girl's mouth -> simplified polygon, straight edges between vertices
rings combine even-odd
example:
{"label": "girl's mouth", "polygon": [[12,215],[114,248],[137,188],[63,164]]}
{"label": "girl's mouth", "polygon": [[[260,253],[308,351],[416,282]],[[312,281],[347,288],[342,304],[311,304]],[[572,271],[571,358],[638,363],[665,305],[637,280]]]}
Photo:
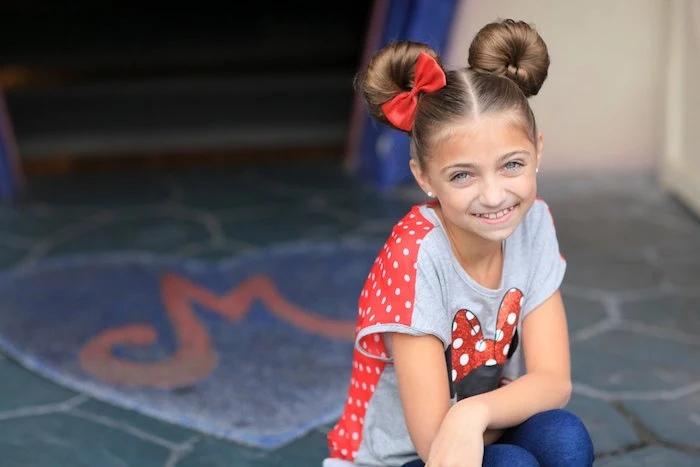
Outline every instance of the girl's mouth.
{"label": "girl's mouth", "polygon": [[512,217],[512,214],[519,204],[510,207],[496,212],[472,214],[478,218],[482,221],[489,224],[496,224],[505,222]]}

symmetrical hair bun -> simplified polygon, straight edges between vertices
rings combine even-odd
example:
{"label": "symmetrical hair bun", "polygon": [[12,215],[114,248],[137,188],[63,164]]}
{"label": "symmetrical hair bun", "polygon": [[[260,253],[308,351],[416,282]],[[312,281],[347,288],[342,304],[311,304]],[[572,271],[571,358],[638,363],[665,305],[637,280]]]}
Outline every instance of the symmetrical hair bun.
{"label": "symmetrical hair bun", "polygon": [[440,63],[438,54],[427,45],[411,41],[402,41],[389,44],[377,53],[373,58],[366,71],[357,77],[356,84],[364,95],[371,115],[377,120],[388,125],[391,125],[382,111],[382,105],[395,97],[402,92],[409,91],[413,88],[417,61],[421,52],[425,52]]}
{"label": "symmetrical hair bun", "polygon": [[482,28],[477,34],[470,45],[468,62],[471,69],[481,72],[486,72],[509,78],[516,82],[525,95],[529,97],[538,93],[547,76],[550,62],[546,44],[534,28],[525,22],[507,19],[500,22],[491,23]]}
{"label": "symmetrical hair bun", "polygon": [[[433,57],[445,74],[446,86],[428,95],[421,91],[414,91],[420,108],[418,119],[427,121],[448,121],[456,115],[464,115],[468,108],[482,108],[478,103],[484,102],[499,103],[495,108],[527,107],[528,103],[517,103],[520,98],[536,95],[547,77],[550,62],[547,46],[534,27],[525,22],[507,19],[487,24],[477,33],[469,48],[469,67],[445,72],[437,53],[426,44],[412,41],[399,41],[388,44],[375,54],[366,70],[358,75],[355,84],[364,96],[371,114],[377,121],[416,134],[411,125],[394,125],[387,119],[382,106],[404,92],[413,90],[415,82],[417,61],[422,52]],[[506,78],[515,83],[522,93],[509,83],[505,85],[502,80],[492,78],[495,76]],[[477,102],[469,103],[472,98],[476,98]],[[416,138],[414,144],[421,144]],[[463,103],[466,107],[458,110]],[[478,86],[479,92],[473,92]],[[420,150],[417,145],[413,150]]]}

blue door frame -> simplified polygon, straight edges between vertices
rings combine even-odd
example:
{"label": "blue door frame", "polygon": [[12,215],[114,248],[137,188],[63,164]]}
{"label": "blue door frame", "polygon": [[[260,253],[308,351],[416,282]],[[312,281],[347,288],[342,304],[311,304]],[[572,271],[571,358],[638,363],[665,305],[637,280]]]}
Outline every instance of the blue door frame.
{"label": "blue door frame", "polygon": [[19,156],[13,130],[1,88],[0,89],[0,200],[4,201],[12,198],[23,183],[24,179],[21,172]]}
{"label": "blue door frame", "polygon": [[[346,168],[355,176],[381,190],[389,190],[399,184],[413,180],[408,164],[409,158],[409,139],[406,134],[376,122],[369,115],[365,106],[355,105],[353,120],[346,158]],[[364,66],[370,54],[392,41],[399,40],[412,40],[426,43],[440,54],[445,53],[452,20],[459,0],[377,0],[373,14],[373,23],[369,27]]]}

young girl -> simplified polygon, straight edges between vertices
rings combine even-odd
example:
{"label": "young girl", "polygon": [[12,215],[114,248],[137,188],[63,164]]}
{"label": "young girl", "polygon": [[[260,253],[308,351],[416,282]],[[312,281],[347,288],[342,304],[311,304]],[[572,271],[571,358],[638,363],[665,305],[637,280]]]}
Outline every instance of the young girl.
{"label": "young girl", "polygon": [[410,170],[431,201],[413,207],[395,227],[373,265],[360,296],[352,376],[343,415],[328,436],[330,455],[323,466],[424,466],[432,467],[521,466],[591,466],[594,458],[591,437],[578,417],[562,409],[570,399],[571,387],[566,317],[559,289],[567,265],[559,252],[553,219],[545,202],[536,197],[536,176],[543,146],[527,97],[537,94],[547,75],[549,60],[546,45],[536,31],[526,23],[507,20],[486,25],[475,37],[469,49],[469,68],[444,72],[436,53],[425,45],[412,42],[393,43],[376,54],[359,83],[374,118],[409,133],[411,140]]}

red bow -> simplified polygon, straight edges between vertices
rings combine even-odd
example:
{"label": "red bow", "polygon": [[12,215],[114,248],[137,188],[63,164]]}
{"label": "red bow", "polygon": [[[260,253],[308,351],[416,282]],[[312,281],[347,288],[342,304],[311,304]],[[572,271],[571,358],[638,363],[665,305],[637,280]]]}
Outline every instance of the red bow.
{"label": "red bow", "polygon": [[418,92],[434,92],[442,88],[446,85],[446,79],[445,74],[434,58],[424,52],[420,52],[415,69],[414,80],[414,87],[409,91],[404,91],[382,105],[382,110],[388,121],[398,128],[408,132],[412,129],[417,102],[417,96]]}

